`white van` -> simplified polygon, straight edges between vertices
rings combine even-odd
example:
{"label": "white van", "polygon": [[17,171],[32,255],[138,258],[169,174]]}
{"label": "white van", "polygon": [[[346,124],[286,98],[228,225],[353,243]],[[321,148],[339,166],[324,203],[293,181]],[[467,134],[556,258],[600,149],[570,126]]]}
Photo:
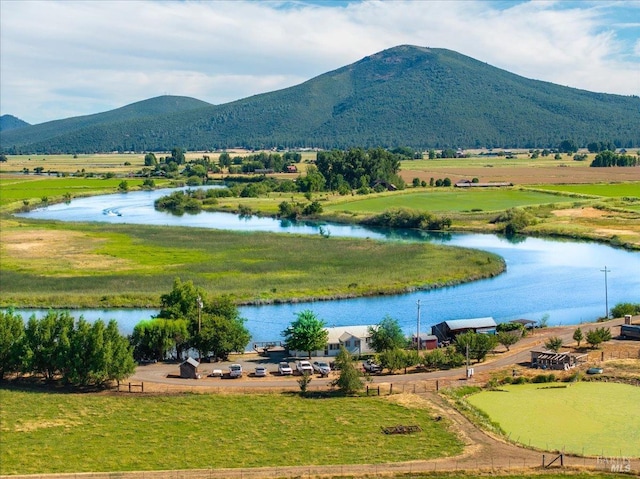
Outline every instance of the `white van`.
{"label": "white van", "polygon": [[238,378],[242,377],[243,373],[242,365],[238,364],[231,364],[229,367],[229,377],[232,378]]}

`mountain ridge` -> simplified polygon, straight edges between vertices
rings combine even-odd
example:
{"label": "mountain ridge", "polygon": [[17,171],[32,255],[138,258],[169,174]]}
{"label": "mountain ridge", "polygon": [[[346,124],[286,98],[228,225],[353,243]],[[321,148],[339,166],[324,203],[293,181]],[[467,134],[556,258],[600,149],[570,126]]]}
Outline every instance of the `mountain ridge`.
{"label": "mountain ridge", "polygon": [[97,115],[102,117],[88,123],[81,117],[58,121],[63,128],[38,131],[39,125],[1,134],[1,145],[4,150],[47,152],[145,151],[170,149],[178,145],[191,151],[240,147],[252,148],[297,147],[342,148],[352,146],[411,146],[416,148],[473,147],[553,147],[564,139],[572,139],[579,144],[607,140],[626,148],[640,146],[640,98],[591,92],[522,77],[447,49],[402,45],[369,55],[354,63],[320,75],[295,86],[252,96],[221,105],[213,105],[193,99],[186,107],[144,116],[132,114],[125,118],[114,115],[119,109]]}

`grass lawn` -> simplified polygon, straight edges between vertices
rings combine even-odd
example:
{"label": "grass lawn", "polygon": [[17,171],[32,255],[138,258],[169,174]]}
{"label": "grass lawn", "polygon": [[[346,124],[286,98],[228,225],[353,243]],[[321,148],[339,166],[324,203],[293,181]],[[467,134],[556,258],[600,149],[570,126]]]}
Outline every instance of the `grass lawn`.
{"label": "grass lawn", "polygon": [[360,198],[325,207],[325,211],[349,211],[373,213],[378,213],[391,208],[407,208],[436,212],[493,211],[504,210],[512,207],[566,202],[570,200],[557,195],[509,188],[501,189],[494,188],[488,189],[475,189],[471,190],[448,188],[431,189],[414,192],[413,190],[403,194],[387,195]]}
{"label": "grass lawn", "polygon": [[640,182],[636,183],[623,183],[601,184],[588,184],[554,185],[543,185],[531,186],[537,189],[560,192],[573,193],[614,198],[617,197],[635,197],[640,198]]}
{"label": "grass lawn", "polygon": [[566,384],[554,383],[505,386],[499,391],[485,391],[469,397],[468,402],[488,414],[492,421],[496,421],[511,439],[521,443],[548,450],[555,450],[588,455],[640,457],[640,388],[616,383],[581,382]]}
{"label": "grass lawn", "polygon": [[[0,390],[2,446],[0,450],[0,474],[28,474],[66,472],[152,470],[328,464],[384,463],[452,456],[462,452],[462,444],[441,421],[433,421],[425,401],[413,400],[407,405],[398,397],[305,399],[288,395],[239,395],[119,396],[84,394],[62,394]],[[418,424],[424,431],[411,435],[384,435],[380,426]]]}
{"label": "grass lawn", "polygon": [[498,256],[482,251],[423,243],[404,243],[330,237],[261,233],[243,233],[197,228],[34,221],[11,219],[0,219],[1,281],[0,306],[61,307],[158,307],[160,295],[170,290],[175,277],[192,281],[212,294],[230,294],[238,302],[245,303],[280,299],[334,297],[403,292],[410,288],[442,286],[496,275],[503,271],[504,263]]}

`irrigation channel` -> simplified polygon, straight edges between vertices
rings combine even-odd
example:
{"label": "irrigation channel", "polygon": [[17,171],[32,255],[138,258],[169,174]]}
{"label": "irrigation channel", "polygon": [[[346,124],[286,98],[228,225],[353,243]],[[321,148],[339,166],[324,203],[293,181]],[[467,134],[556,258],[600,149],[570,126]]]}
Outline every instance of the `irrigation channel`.
{"label": "irrigation channel", "polygon": [[[280,340],[282,332],[300,310],[311,309],[330,326],[341,326],[377,324],[387,314],[396,319],[407,334],[415,332],[418,318],[418,300],[420,304],[421,332],[428,332],[431,325],[446,320],[491,316],[498,322],[521,318],[539,321],[546,317],[549,326],[591,322],[605,315],[606,308],[621,302],[640,302],[640,254],[592,242],[520,237],[511,239],[491,234],[454,234],[367,228],[363,226],[325,223],[296,222],[265,217],[241,217],[233,214],[203,212],[178,216],[154,210],[154,200],[174,190],[163,189],[74,199],[67,204],[57,204],[18,215],[24,217],[50,220],[144,224],[197,227],[229,230],[339,236],[377,239],[387,241],[421,241],[487,250],[504,257],[508,270],[497,277],[456,286],[391,296],[379,296],[353,299],[240,307],[240,311],[252,336],[252,342]],[[157,314],[157,310],[134,309],[122,310],[87,309],[74,311],[74,315],[90,320],[100,319],[116,319],[123,334],[131,333],[136,323]],[[44,314],[43,310],[19,310],[23,317]]]}

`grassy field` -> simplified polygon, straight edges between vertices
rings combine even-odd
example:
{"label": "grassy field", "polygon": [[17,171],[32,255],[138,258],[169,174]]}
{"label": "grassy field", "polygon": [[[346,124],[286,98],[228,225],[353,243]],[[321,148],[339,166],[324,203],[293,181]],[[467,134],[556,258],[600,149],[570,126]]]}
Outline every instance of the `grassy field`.
{"label": "grassy field", "polygon": [[533,186],[537,189],[575,194],[579,194],[611,198],[622,197],[631,197],[640,198],[640,182],[635,183],[616,183],[608,184],[556,185],[541,185]]}
{"label": "grassy field", "polygon": [[2,288],[0,306],[65,307],[158,307],[160,294],[170,291],[174,277],[190,280],[213,294],[229,294],[241,303],[281,299],[334,297],[401,292],[409,288],[440,286],[498,274],[505,266],[499,257],[485,252],[420,243],[402,243],[332,237],[245,233],[193,228],[43,222],[23,220],[1,219]]}
{"label": "grassy field", "polygon": [[458,212],[473,211],[499,211],[514,207],[564,202],[568,202],[571,200],[558,195],[508,188],[477,189],[471,190],[446,188],[442,189],[433,189],[408,190],[404,194],[386,195],[375,197],[361,197],[345,202],[325,207],[326,211],[347,211],[359,213],[378,213],[391,208],[406,208],[424,210],[441,213],[452,211]]}
{"label": "grassy field", "polygon": [[[280,395],[238,395],[121,396],[22,392],[0,389],[2,440],[4,446],[0,448],[0,474],[183,469],[274,466],[282,465],[383,463],[452,456],[462,452],[462,444],[447,428],[446,421],[433,421],[425,400],[402,401],[401,397],[303,399],[298,396]],[[411,435],[386,435],[381,433],[380,426],[418,424],[424,431]]]}
{"label": "grassy field", "polygon": [[503,386],[498,391],[486,391],[469,397],[467,402],[487,413],[492,420],[498,423],[511,440],[543,449],[590,455],[640,457],[640,388],[616,383],[581,382],[565,384],[556,383]]}
{"label": "grassy field", "polygon": [[[93,178],[73,177],[59,178],[42,175],[27,175],[23,176],[0,177],[0,207],[17,203],[21,206],[24,199],[33,205],[40,203],[44,196],[50,201],[58,200],[66,196],[71,199],[77,196],[91,194],[104,194],[116,192],[120,183],[125,180],[131,190],[142,186],[144,180],[137,178]],[[166,180],[156,180],[157,185],[169,182]]]}

